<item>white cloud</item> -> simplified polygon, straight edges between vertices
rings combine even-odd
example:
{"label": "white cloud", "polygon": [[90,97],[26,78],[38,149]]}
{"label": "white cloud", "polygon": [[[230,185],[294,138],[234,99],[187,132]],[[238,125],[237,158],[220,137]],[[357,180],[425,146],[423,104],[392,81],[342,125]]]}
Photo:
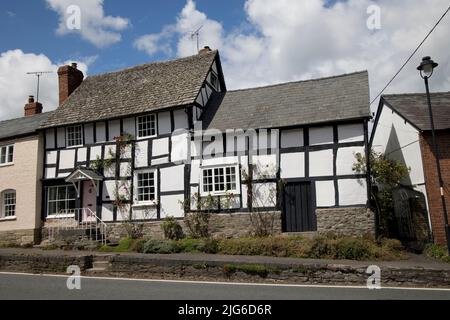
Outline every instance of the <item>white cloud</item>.
{"label": "white cloud", "polygon": [[[207,45],[220,50],[228,88],[232,89],[333,75],[368,69],[370,78],[371,96],[374,97],[394,74],[434,24],[448,6],[448,0],[409,0],[407,6],[403,0],[347,0],[326,8],[323,0],[247,0],[244,9],[246,13],[246,27],[236,29],[226,34],[221,23],[210,19],[196,8],[194,1],[189,0],[173,24],[165,27],[162,33],[155,35],[148,35],[140,39],[141,45],[136,47],[150,54],[154,54],[159,51],[168,52],[167,47],[177,47],[177,56],[185,56],[195,54],[195,42],[189,36],[189,32],[199,25],[203,25],[200,36],[200,46]],[[448,47],[450,16],[445,18],[412,60],[386,92],[402,92],[423,91],[423,82],[415,69],[423,55],[429,55],[441,64],[431,80],[433,91],[450,89],[450,54]],[[366,27],[367,7],[373,4],[379,5],[381,9],[381,29],[376,31],[370,30]],[[148,40],[150,50],[145,50],[145,39]]]}
{"label": "white cloud", "polygon": [[[59,14],[59,25],[57,30],[57,34],[63,35],[71,33],[79,33],[81,37],[99,48],[105,47],[121,41],[121,36],[120,32],[129,26],[129,20],[125,18],[121,17],[106,16],[103,7],[103,0],[46,0],[49,7]],[[67,11],[68,7],[76,4],[80,9],[80,29],[70,30],[67,26],[67,21],[72,15],[72,13]]]}
{"label": "white cloud", "polygon": [[[59,66],[73,62],[73,60],[64,62],[53,62],[43,54],[25,53],[21,50],[17,49],[0,53],[0,120],[10,119],[23,116],[23,109],[29,95],[36,95],[36,89],[37,81],[36,76],[27,74],[27,72],[42,71],[52,71],[52,73],[43,75],[40,79],[40,93],[39,100],[43,104],[44,112],[55,109],[58,105],[58,89],[57,70]],[[94,61],[97,57],[87,57],[78,62],[78,67],[86,76],[88,69],[88,65]]]}

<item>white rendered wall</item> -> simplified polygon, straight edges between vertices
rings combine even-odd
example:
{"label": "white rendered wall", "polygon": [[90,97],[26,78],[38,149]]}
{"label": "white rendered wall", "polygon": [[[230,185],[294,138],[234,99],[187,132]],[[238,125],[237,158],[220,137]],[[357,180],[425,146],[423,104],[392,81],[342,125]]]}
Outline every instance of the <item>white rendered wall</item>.
{"label": "white rendered wall", "polygon": [[365,205],[367,201],[367,187],[365,179],[340,179],[338,181],[339,203],[340,206],[359,205]]}
{"label": "white rendered wall", "polygon": [[311,177],[326,176],[333,176],[333,149],[327,149],[325,150],[309,152],[309,173]]}
{"label": "white rendered wall", "polygon": [[317,181],[315,182],[316,192],[316,206],[319,207],[328,207],[335,206],[335,191],[334,182],[333,180],[329,180],[327,181]]}
{"label": "white rendered wall", "polygon": [[280,175],[282,179],[289,178],[300,178],[305,177],[305,157],[304,152],[300,152],[296,153],[285,153],[280,155]]}
{"label": "white rendered wall", "polygon": [[290,130],[282,130],[281,133],[281,148],[300,147],[304,145],[303,130],[301,129],[294,129]]}
{"label": "white rendered wall", "polygon": [[310,145],[332,144],[334,139],[333,138],[333,127],[329,126],[325,126],[327,127],[314,127],[309,129],[309,139]]}

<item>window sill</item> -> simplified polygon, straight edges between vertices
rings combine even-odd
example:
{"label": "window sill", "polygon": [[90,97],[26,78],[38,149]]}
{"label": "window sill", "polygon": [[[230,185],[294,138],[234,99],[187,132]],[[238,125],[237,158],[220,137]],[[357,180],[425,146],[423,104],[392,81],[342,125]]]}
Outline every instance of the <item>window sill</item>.
{"label": "window sill", "polygon": [[17,217],[16,216],[12,216],[10,217],[6,217],[0,218],[0,222],[7,221],[13,221],[17,220]]}
{"label": "window sill", "polygon": [[15,165],[14,164],[14,162],[9,163],[1,164],[0,163],[0,168],[3,167],[7,167]]}
{"label": "window sill", "polygon": [[151,202],[143,202],[137,203],[132,205],[132,208],[139,208],[148,207],[157,206],[157,201],[153,201]]}
{"label": "window sill", "polygon": [[71,218],[75,218],[75,214],[55,214],[53,215],[48,215],[46,218],[47,220],[52,219],[58,219]]}
{"label": "window sill", "polygon": [[238,191],[229,191],[227,192],[218,192],[200,193],[201,198],[202,197],[215,196],[227,196],[232,194],[234,196],[239,196],[240,194],[240,192]]}

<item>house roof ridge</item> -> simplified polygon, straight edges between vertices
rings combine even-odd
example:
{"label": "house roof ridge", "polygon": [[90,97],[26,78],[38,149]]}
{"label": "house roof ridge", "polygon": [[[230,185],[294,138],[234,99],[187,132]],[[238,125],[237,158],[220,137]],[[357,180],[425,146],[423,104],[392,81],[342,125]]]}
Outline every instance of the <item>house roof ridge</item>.
{"label": "house roof ridge", "polygon": [[368,71],[366,70],[360,70],[362,71],[357,71],[349,73],[341,74],[330,76],[323,77],[310,79],[301,80],[297,80],[279,83],[267,85],[258,86],[254,87],[231,90],[228,90],[227,93],[239,92],[243,91],[254,90],[270,88],[282,86],[284,85],[295,84],[325,80],[338,78],[350,76],[358,74],[368,73]]}

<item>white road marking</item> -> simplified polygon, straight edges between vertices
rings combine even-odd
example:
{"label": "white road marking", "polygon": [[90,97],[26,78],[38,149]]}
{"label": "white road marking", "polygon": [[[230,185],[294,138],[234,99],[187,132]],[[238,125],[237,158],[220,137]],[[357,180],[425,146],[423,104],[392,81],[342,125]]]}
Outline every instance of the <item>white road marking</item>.
{"label": "white road marking", "polygon": [[[156,279],[127,278],[104,277],[94,276],[81,276],[81,278],[88,279],[104,280],[125,281],[148,282],[160,282],[175,283],[198,284],[225,285],[248,286],[262,286],[285,287],[315,288],[360,289],[370,290],[365,286],[358,286],[330,285],[284,284],[257,283],[233,282],[222,282],[204,281],[182,280]],[[450,288],[432,288],[410,287],[383,287],[382,285],[381,289],[374,289],[374,291],[386,289],[391,290],[405,290],[428,291],[450,291]],[[0,272],[0,275],[11,275],[32,276],[51,277],[66,278],[70,275],[54,274],[36,274],[30,273],[8,272]]]}

